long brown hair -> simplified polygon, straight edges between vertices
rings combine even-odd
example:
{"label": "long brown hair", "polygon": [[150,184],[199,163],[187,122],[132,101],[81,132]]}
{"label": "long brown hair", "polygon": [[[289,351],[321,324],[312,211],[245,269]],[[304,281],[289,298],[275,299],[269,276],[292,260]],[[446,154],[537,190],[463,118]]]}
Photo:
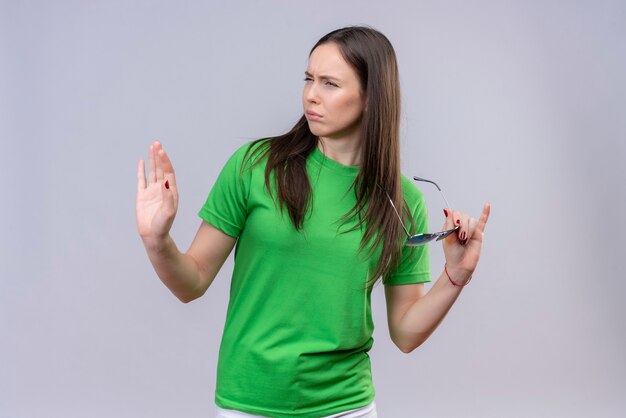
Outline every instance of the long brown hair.
{"label": "long brown hair", "polygon": [[[381,33],[369,27],[353,26],[335,30],[322,37],[312,48],[309,55],[320,45],[331,42],[338,46],[344,59],[355,70],[367,99],[367,105],[362,115],[361,144],[361,164],[353,185],[356,201],[355,206],[341,219],[345,222],[356,217],[358,223],[352,230],[366,226],[359,250],[367,248],[369,257],[382,245],[379,261],[367,284],[374,284],[379,277],[388,275],[399,264],[404,236],[404,232],[398,218],[390,204],[386,192],[390,196],[397,208],[403,208],[402,213],[412,226],[413,220],[402,196],[399,146],[400,100],[399,77],[395,52],[389,40]],[[311,208],[311,188],[306,170],[306,159],[317,145],[318,138],[310,131],[306,117],[302,116],[290,131],[267,141],[265,146],[250,148],[268,158],[265,170],[265,185],[271,194],[270,173],[275,172],[274,178],[280,210],[286,208],[296,229],[301,230],[306,214]],[[255,142],[267,140],[263,138]]]}

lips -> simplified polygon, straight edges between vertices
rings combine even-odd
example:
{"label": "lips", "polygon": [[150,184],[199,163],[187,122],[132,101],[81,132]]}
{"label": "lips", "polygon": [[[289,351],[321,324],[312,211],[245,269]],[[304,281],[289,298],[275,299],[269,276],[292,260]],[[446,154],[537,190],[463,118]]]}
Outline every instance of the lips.
{"label": "lips", "polygon": [[308,119],[316,120],[321,118],[322,116],[319,114],[315,112],[307,110],[306,112],[305,112]]}

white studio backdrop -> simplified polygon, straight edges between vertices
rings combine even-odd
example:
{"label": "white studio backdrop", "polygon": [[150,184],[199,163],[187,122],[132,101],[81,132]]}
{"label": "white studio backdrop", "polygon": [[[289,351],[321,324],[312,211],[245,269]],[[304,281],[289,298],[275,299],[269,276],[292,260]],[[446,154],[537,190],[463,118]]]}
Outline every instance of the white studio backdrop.
{"label": "white studio backdrop", "polygon": [[[440,327],[422,347],[407,355],[399,351],[388,338],[383,287],[374,288],[375,341],[371,354],[379,415],[384,418],[445,417],[622,417],[626,410],[625,270],[623,263],[625,227],[626,51],[626,4],[622,1],[317,1],[312,3],[285,1],[2,1],[0,8],[0,418],[61,417],[211,417],[215,415],[214,392],[218,349],[225,318],[232,262],[230,258],[203,299],[182,305],[155,276],[135,229],[134,210],[136,164],[153,140],[160,139],[174,162],[181,199],[172,234],[180,249],[186,251],[200,223],[197,213],[227,157],[246,141],[287,131],[301,114],[300,96],[308,52],[320,36],[343,25],[368,24],[382,31],[393,43],[399,59],[403,97],[403,173],[437,179],[453,206],[478,216],[485,201],[493,203],[480,267]],[[436,191],[424,186],[432,229],[443,224],[442,202]],[[441,246],[431,245],[432,272],[435,279],[444,267]]]}

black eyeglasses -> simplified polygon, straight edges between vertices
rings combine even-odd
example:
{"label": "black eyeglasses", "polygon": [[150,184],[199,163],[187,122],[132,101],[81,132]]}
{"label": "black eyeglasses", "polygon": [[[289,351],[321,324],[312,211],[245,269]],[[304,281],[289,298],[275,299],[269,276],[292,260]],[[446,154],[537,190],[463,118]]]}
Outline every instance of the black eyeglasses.
{"label": "black eyeglasses", "polygon": [[[393,208],[399,219],[402,226],[408,237],[405,246],[416,246],[423,245],[431,241],[436,240],[438,241],[444,239],[455,231],[461,227],[455,226],[453,229],[431,233],[426,233],[411,235],[403,222],[401,217],[392,200],[387,191],[385,189],[385,192]],[[433,181],[415,176],[412,178],[417,181],[427,182],[435,185],[440,192],[448,208],[450,207],[440,187]]]}

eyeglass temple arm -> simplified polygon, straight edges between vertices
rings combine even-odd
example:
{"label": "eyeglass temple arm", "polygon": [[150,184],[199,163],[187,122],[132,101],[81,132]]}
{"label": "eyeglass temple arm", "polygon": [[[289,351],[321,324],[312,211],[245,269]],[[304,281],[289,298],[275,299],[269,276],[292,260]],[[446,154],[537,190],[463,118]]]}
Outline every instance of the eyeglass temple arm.
{"label": "eyeglass temple arm", "polygon": [[447,208],[450,208],[450,206],[443,192],[439,186],[433,181],[427,179],[421,178],[417,176],[414,176],[413,179],[417,181],[427,182],[432,184],[436,186],[444,200]]}
{"label": "eyeglass temple arm", "polygon": [[387,191],[384,188],[383,190],[387,196],[402,226],[408,238],[409,237],[410,239],[411,236],[402,220],[402,219],[396,207]]}

